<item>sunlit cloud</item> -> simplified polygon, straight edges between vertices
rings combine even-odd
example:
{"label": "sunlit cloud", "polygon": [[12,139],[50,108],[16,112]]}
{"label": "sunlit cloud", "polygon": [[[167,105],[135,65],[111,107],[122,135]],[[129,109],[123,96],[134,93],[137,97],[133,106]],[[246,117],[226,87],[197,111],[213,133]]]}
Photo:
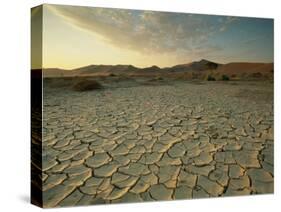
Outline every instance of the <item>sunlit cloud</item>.
{"label": "sunlit cloud", "polygon": [[190,50],[196,55],[197,53],[220,50],[219,46],[210,45],[208,42],[209,38],[219,32],[222,28],[224,29],[237,19],[232,17],[222,18],[221,21],[215,22],[207,17],[198,15],[180,14],[163,12],[143,11],[134,11],[118,9],[91,8],[85,7],[59,6],[47,6],[54,12],[68,21],[75,26],[82,29],[90,31],[103,37],[108,42],[120,48],[125,48],[141,52],[147,54],[159,53],[180,52],[183,54],[190,54]]}
{"label": "sunlit cloud", "polygon": [[[70,34],[81,40],[83,48],[79,50],[87,53],[87,62],[84,55],[80,57],[75,51],[71,50],[71,54],[64,49],[70,49],[69,39],[58,41],[61,45],[51,44],[56,40],[54,36],[50,39],[46,39],[46,45],[50,46],[47,52],[51,57],[58,58],[62,56],[66,62],[68,56],[74,61],[77,66],[87,63],[120,63],[133,64],[141,66],[155,65],[162,66],[167,66],[190,62],[204,58],[214,60],[217,62],[230,62],[234,60],[245,61],[273,61],[273,21],[269,19],[246,18],[240,17],[193,14],[149,11],[102,8],[84,7],[55,5],[44,5],[47,12],[46,19],[52,20],[52,25],[49,20],[46,33],[50,36],[59,32],[61,38]],[[262,37],[264,42],[251,42],[257,40]],[[50,63],[47,54],[45,54],[46,61]],[[111,57],[104,57],[107,51]],[[103,55],[98,55],[97,51],[102,51]],[[259,53],[257,57],[252,56],[258,51]],[[91,54],[96,56],[91,61]],[[67,30],[62,32],[60,26]],[[58,48],[62,54],[58,56]],[[85,34],[90,35],[85,40]],[[76,65],[65,65],[65,66],[72,67]],[[97,46],[98,50],[93,50]],[[240,54],[246,52],[249,54]],[[238,55],[233,58],[232,55]],[[115,56],[118,55],[119,59]]]}

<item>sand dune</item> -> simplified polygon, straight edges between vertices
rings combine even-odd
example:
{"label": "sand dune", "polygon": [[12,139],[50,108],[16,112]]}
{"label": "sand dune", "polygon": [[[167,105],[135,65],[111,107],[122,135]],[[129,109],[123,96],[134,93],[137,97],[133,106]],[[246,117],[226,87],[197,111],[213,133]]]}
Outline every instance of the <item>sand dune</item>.
{"label": "sand dune", "polygon": [[223,65],[219,66],[217,70],[219,72],[231,74],[252,73],[259,73],[257,72],[264,73],[269,73],[273,71],[273,63],[242,63],[236,62],[238,63],[230,63]]}
{"label": "sand dune", "polygon": [[172,67],[160,68],[157,66],[153,66],[144,68],[140,68],[130,65],[91,65],[70,70],[61,69],[55,68],[51,68],[43,69],[44,76],[45,78],[52,77],[63,77],[86,76],[151,76],[160,76],[179,77],[183,75],[192,77],[200,75],[199,78],[205,77],[206,75],[211,74],[217,76],[226,75],[238,78],[246,78],[248,77],[273,79],[273,73],[274,67],[273,63],[257,63],[237,62],[225,64],[221,64],[203,59],[204,60],[197,61],[190,63],[177,65]]}

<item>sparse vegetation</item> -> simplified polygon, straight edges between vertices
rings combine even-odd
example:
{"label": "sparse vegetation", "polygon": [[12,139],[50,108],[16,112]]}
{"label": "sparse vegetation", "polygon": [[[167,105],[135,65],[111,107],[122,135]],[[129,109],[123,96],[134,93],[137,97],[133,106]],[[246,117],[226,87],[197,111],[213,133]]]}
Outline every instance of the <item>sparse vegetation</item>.
{"label": "sparse vegetation", "polygon": [[157,80],[161,80],[159,81],[163,80],[163,78],[158,76],[159,77],[154,78]]}
{"label": "sparse vegetation", "polygon": [[156,77],[149,80],[150,82],[161,81],[163,80],[163,78],[159,76]]}
{"label": "sparse vegetation", "polygon": [[222,75],[222,78],[220,78],[224,81],[229,81],[231,79],[226,75]]}
{"label": "sparse vegetation", "polygon": [[254,72],[256,73],[252,73],[251,77],[256,78],[261,78],[264,76],[259,72]]}
{"label": "sparse vegetation", "polygon": [[74,83],[73,89],[76,91],[81,91],[79,92],[86,91],[101,89],[103,87],[100,83],[94,80],[90,80],[84,79],[80,81],[75,84]]}
{"label": "sparse vegetation", "polygon": [[199,79],[199,73],[193,72],[192,73],[192,79]]}
{"label": "sparse vegetation", "polygon": [[210,81],[216,81],[216,80],[213,76],[209,75],[208,74],[207,80]]}
{"label": "sparse vegetation", "polygon": [[145,85],[151,85],[155,86],[159,85],[163,85],[163,81],[164,82],[162,77],[157,76],[151,79],[149,79],[141,84]]}

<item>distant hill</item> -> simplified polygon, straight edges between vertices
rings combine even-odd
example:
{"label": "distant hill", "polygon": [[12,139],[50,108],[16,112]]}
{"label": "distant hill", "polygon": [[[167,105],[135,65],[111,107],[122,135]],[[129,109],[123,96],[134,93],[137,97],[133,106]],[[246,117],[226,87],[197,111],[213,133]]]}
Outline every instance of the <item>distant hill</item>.
{"label": "distant hill", "polygon": [[147,67],[140,70],[144,71],[159,71],[162,69],[160,67],[153,65],[155,66]]}
{"label": "distant hill", "polygon": [[112,74],[112,73],[117,75],[124,74],[125,74],[139,70],[139,69],[131,65],[92,65],[84,67],[83,67],[72,70],[74,72],[78,74],[79,75],[98,74],[107,75]]}
{"label": "distant hill", "polygon": [[74,74],[76,73],[71,70],[68,70],[56,68],[45,68],[47,69],[43,69],[43,77],[59,77],[72,76],[76,75]]}
{"label": "distant hill", "polygon": [[139,70],[139,69],[131,65],[90,65],[88,66],[82,67],[70,70],[67,70],[55,68],[51,68],[45,69],[43,70],[44,74],[44,77],[48,77],[77,76],[106,76],[112,74],[120,75],[123,74],[127,74],[134,71]]}
{"label": "distant hill", "polygon": [[154,66],[143,68],[139,68],[132,65],[91,65],[70,70],[67,70],[55,68],[51,68],[43,69],[44,76],[45,78],[52,77],[63,77],[86,76],[152,76],[162,76],[166,75],[170,77],[173,76],[177,77],[183,76],[186,78],[192,78],[196,77],[201,78],[206,75],[211,74],[215,76],[228,75],[228,76],[237,78],[246,77],[262,78],[263,77],[269,78],[273,78],[273,69],[274,71],[273,63],[254,63],[238,62],[223,64],[218,63],[203,59],[202,60],[189,63],[185,64],[180,64],[175,66],[163,68],[159,68],[158,66]]}
{"label": "distant hill", "polygon": [[199,71],[212,70],[217,69],[218,66],[220,66],[220,64],[210,61],[203,59],[202,60],[193,62],[192,63],[184,64],[177,65],[169,68],[167,69],[176,72],[193,71]]}

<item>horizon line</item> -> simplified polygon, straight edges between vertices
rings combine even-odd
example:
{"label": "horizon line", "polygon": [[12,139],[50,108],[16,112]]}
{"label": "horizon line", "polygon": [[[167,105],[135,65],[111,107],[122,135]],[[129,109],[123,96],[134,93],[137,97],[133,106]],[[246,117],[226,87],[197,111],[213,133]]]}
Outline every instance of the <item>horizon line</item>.
{"label": "horizon line", "polygon": [[36,69],[58,69],[71,71],[77,69],[92,66],[132,66],[136,68],[141,69],[149,68],[155,66],[161,69],[170,68],[180,65],[184,65],[191,64],[195,62],[199,62],[203,60],[210,62],[216,63],[219,65],[224,65],[232,63],[256,63],[267,64],[274,63],[274,61],[270,62],[260,61],[262,62],[252,61],[236,61],[224,63],[215,62],[211,60],[203,59],[199,60],[196,60],[188,63],[184,63],[176,64],[171,66],[161,67],[155,64],[150,66],[143,67],[139,67],[131,64],[96,64],[92,63],[87,65],[83,65],[78,67],[72,68],[68,69],[70,68],[52,67],[47,67],[35,68],[31,68],[31,70]]}

